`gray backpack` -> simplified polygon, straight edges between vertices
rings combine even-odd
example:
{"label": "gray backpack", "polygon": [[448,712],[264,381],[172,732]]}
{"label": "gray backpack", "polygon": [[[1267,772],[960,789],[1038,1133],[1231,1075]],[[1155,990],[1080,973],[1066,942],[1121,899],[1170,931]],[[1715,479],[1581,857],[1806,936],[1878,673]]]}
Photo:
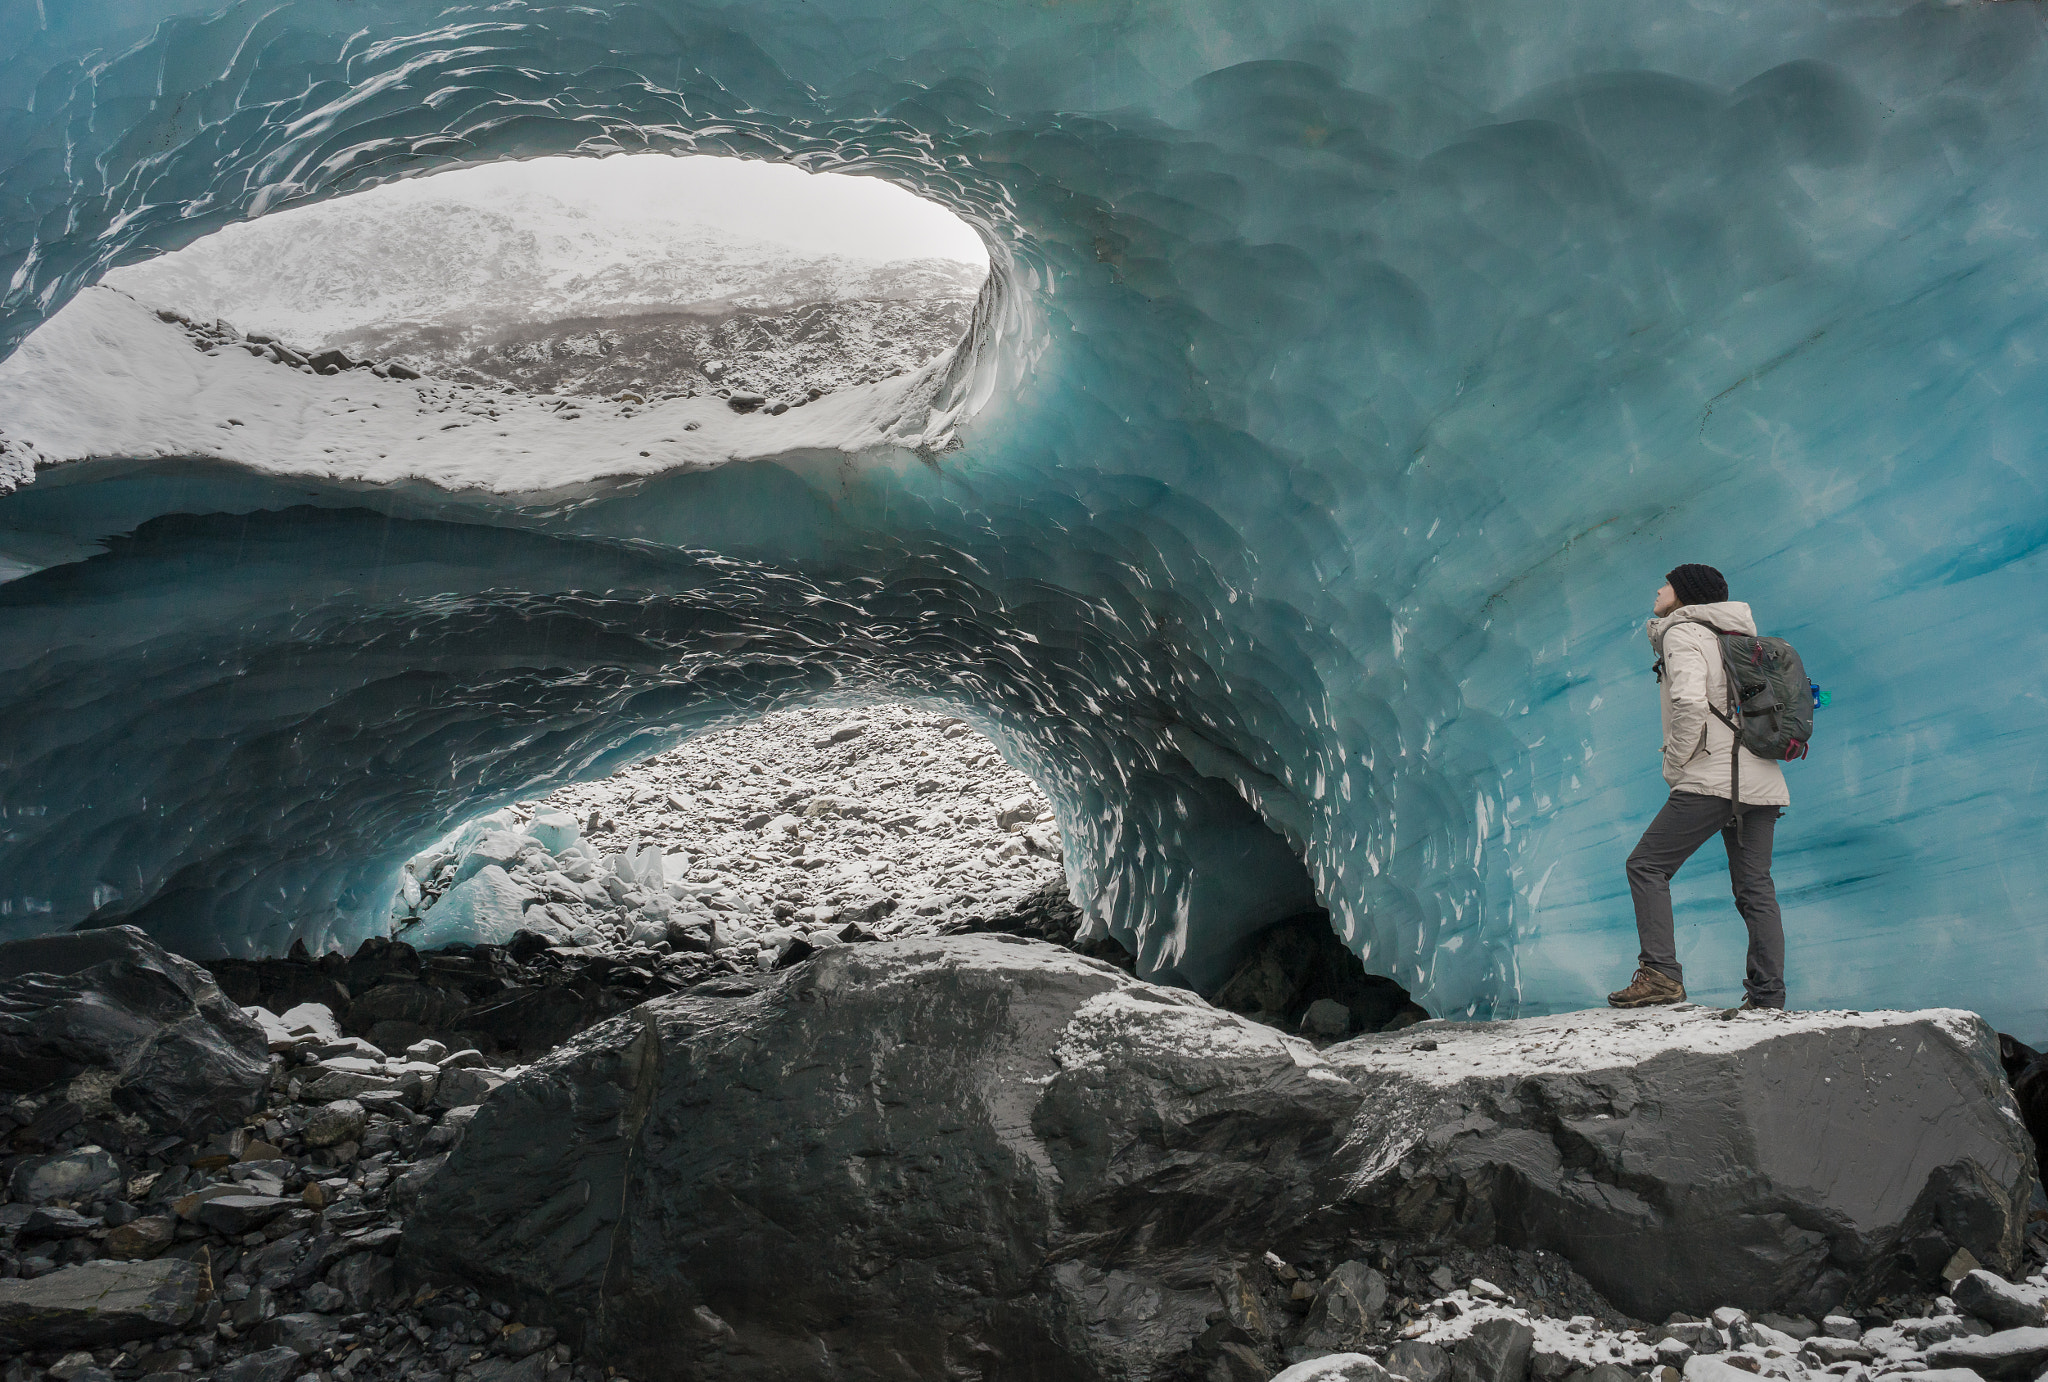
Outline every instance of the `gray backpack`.
{"label": "gray backpack", "polygon": [[[1828,703],[1826,693],[1808,678],[1799,654],[1787,640],[1728,631],[1702,623],[1716,635],[1724,667],[1728,699],[1726,710],[1709,705],[1710,712],[1732,731],[1739,745],[1761,758],[1779,762],[1807,758],[1816,706]],[[1731,755],[1731,823],[1739,823],[1739,752]],[[1664,665],[1660,657],[1654,668],[1661,682]]]}

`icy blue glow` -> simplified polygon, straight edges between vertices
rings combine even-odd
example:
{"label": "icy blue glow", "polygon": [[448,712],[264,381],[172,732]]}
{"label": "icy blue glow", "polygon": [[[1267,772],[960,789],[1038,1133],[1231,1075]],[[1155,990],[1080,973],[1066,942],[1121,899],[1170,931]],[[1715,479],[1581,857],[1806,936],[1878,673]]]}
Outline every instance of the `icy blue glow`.
{"label": "icy blue glow", "polygon": [[[1620,861],[1663,793],[1641,616],[1670,564],[1712,561],[1834,691],[1779,836],[1796,1005],[1964,1004],[2039,1036],[2048,934],[2044,435],[2048,435],[2048,64],[2040,6],[1762,0],[1646,6],[1635,0],[1017,4],[860,0],[589,6],[0,0],[0,350],[109,267],[265,209],[453,161],[625,147],[747,153],[888,176],[951,206],[990,238],[996,275],[955,387],[982,408],[947,455],[806,456],[514,504],[418,491],[262,480],[215,464],[71,466],[0,501],[6,553],[56,566],[0,588],[0,924],[19,932],[126,913],[197,952],[354,935],[375,922],[401,859],[465,816],[653,751],[714,718],[820,696],[921,695],[965,706],[1054,797],[1080,895],[1155,965],[1207,982],[1243,929],[1315,888],[1359,950],[1439,1012],[1528,1012],[1582,1005],[1625,976],[1635,949]],[[1712,846],[1681,884],[1682,948],[1698,996],[1734,995],[1741,943]]]}

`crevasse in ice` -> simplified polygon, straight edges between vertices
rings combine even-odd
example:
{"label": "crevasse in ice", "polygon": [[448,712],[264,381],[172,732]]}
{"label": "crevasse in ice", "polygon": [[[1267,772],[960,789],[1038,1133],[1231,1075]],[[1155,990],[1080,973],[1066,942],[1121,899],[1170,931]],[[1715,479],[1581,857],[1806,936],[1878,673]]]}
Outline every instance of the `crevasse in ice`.
{"label": "crevasse in ice", "polygon": [[[0,0],[0,349],[11,348],[105,270],[270,208],[467,160],[642,148],[749,154],[895,178],[981,226],[997,264],[971,340],[922,395],[920,421],[699,468],[608,480],[566,461],[558,485],[460,488],[196,450],[51,464],[0,502],[0,549],[23,575],[0,589],[0,925],[12,934],[125,916],[200,954],[351,940],[380,923],[400,859],[463,818],[652,751],[710,722],[804,700],[904,694],[960,706],[1055,800],[1078,896],[1154,970],[1209,984],[1244,930],[1319,897],[1353,947],[1441,1014],[1535,1012],[1581,1005],[1626,976],[1635,949],[1620,860],[1663,794],[1642,616],[1669,565],[1711,561],[1834,692],[1779,839],[1795,1004],[1965,1004],[2038,1036],[2048,916],[2042,796],[2048,361],[2048,59],[2038,5],[1786,0],[1658,7],[1616,0],[1028,5],[771,0],[724,6]],[[1742,941],[1711,844],[1681,888],[1682,943],[1698,995],[1733,995]],[[61,444],[0,436],[14,481]]]}

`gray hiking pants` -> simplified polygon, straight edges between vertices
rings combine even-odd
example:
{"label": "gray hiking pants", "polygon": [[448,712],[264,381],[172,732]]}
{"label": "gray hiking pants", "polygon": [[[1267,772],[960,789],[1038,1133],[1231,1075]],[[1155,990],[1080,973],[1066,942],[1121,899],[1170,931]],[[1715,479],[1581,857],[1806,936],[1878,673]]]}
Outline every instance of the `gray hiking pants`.
{"label": "gray hiking pants", "polygon": [[1749,999],[1760,1007],[1784,1007],[1784,943],[1781,916],[1770,871],[1774,829],[1781,810],[1778,806],[1743,806],[1740,832],[1728,827],[1729,800],[1687,792],[1673,792],[1628,858],[1626,870],[1635,909],[1641,949],[1638,962],[1683,983],[1683,971],[1676,957],[1670,880],[1686,860],[1717,831],[1724,837],[1736,905],[1748,928],[1749,938],[1744,988]]}

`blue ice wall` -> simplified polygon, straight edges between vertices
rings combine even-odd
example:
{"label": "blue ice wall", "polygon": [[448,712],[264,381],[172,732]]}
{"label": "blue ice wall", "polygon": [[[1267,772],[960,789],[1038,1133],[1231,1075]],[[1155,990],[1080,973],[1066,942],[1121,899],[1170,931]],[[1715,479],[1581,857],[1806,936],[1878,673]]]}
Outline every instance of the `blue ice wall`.
{"label": "blue ice wall", "polygon": [[[1663,795],[1642,615],[1665,568],[1712,561],[1834,691],[1779,839],[1796,1005],[1972,1005],[2023,1036],[2046,1033],[2044,424],[2048,424],[2048,59],[2038,5],[1757,0],[1652,6],[1626,1],[1031,5],[873,0],[580,6],[0,0],[0,350],[106,269],[272,207],[469,159],[644,147],[753,154],[888,176],[952,206],[989,236],[999,273],[955,387],[980,410],[945,455],[813,456],[515,501],[259,479],[212,464],[73,466],[0,500],[10,550],[83,555],[0,589],[0,924],[19,931],[131,915],[197,951],[356,933],[404,853],[460,816],[649,750],[712,718],[805,697],[909,692],[967,705],[1053,793],[1083,899],[1157,966],[1208,982],[1243,929],[1315,889],[1355,948],[1440,1012],[1527,1013],[1583,1005],[1626,976],[1635,949],[1620,860]],[[1681,949],[1697,996],[1733,996],[1742,944],[1712,845],[1681,881]]]}

